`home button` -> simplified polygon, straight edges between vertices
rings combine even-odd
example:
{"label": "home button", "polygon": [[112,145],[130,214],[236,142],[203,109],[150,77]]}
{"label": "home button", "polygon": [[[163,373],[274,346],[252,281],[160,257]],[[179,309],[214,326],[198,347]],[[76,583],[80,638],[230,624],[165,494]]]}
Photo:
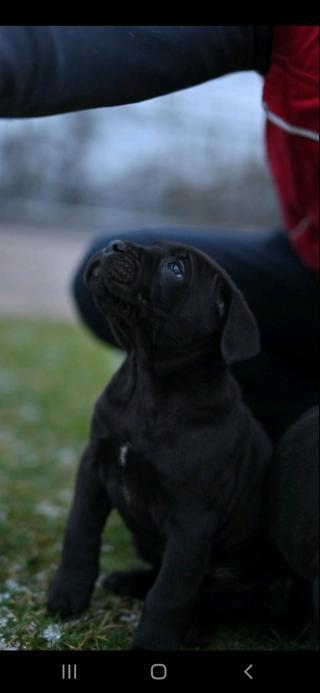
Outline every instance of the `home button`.
{"label": "home button", "polygon": [[151,667],[151,678],[155,680],[162,680],[166,678],[167,676],[167,668],[164,664],[158,663],[157,664],[153,664]]}

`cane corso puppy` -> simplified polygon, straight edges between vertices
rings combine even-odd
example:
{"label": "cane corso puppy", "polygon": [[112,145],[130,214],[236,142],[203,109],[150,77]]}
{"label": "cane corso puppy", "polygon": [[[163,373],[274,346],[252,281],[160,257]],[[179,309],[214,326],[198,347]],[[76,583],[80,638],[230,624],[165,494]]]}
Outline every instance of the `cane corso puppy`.
{"label": "cane corso puppy", "polygon": [[213,612],[247,606],[260,590],[265,578],[265,553],[261,511],[261,492],[271,448],[269,440],[242,400],[238,385],[230,372],[230,364],[253,357],[260,349],[256,322],[241,293],[222,269],[203,253],[191,247],[163,242],[144,247],[129,242],[113,241],[109,246],[94,256],[86,268],[85,279],[94,299],[108,321],[119,345],[127,351],[127,357],[95,405],[89,443],[83,455],[78,473],[73,503],[66,529],[62,559],[49,594],[48,609],[66,616],[82,612],[88,605],[98,572],[101,532],[112,508],[116,508],[132,532],[138,553],[152,566],[149,571],[116,574],[107,579],[107,586],[116,592],[146,597],[142,616],[134,638],[133,649],[176,649],[191,636],[199,639],[208,626],[209,605]]}
{"label": "cane corso puppy", "polygon": [[[277,443],[270,465],[269,492],[269,520],[271,536],[278,550],[300,582],[299,589],[294,590],[294,595],[306,593],[307,599],[302,602],[306,613],[298,615],[306,621],[311,620],[316,624],[319,620],[319,406],[310,409],[293,424],[289,428]],[[299,606],[296,599],[290,602],[295,611]]]}

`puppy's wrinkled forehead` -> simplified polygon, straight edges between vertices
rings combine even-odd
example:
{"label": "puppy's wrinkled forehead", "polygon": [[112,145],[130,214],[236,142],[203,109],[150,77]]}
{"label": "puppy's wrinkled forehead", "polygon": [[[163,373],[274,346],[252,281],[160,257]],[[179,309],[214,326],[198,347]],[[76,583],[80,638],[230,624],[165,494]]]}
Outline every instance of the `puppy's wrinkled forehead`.
{"label": "puppy's wrinkled forehead", "polygon": [[189,259],[191,268],[195,269],[201,266],[208,269],[211,273],[220,272],[221,268],[207,255],[199,249],[184,243],[179,243],[172,241],[155,241],[149,248],[150,251],[163,257],[170,256],[176,256]]}

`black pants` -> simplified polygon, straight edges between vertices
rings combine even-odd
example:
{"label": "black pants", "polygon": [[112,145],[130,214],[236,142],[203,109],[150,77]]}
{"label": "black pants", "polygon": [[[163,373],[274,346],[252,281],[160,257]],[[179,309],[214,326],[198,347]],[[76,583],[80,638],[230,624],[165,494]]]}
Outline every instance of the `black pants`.
{"label": "black pants", "polygon": [[88,258],[99,249],[107,245],[112,238],[128,239],[138,243],[148,245],[159,238],[186,243],[198,247],[223,266],[243,293],[258,322],[261,338],[262,352],[251,360],[234,366],[233,371],[241,386],[245,400],[268,431],[275,438],[301,413],[318,401],[317,377],[318,349],[318,283],[315,275],[302,265],[291,249],[286,236],[281,230],[266,233],[214,231],[170,228],[111,233],[97,238],[88,250],[76,273],[73,283],[73,291],[78,310],[87,327],[98,337],[108,343],[114,343],[108,324],[95,306],[90,295],[83,282],[83,271]]}

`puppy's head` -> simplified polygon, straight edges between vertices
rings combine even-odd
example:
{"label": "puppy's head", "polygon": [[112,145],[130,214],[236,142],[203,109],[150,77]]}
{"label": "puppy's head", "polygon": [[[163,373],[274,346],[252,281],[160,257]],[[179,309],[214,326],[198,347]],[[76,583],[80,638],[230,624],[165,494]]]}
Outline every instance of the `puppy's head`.
{"label": "puppy's head", "polygon": [[258,353],[260,349],[258,330],[255,320],[243,296],[223,269],[204,253],[190,246],[168,242],[159,242],[147,247],[128,242],[115,240],[89,260],[85,273],[85,281],[96,303],[107,319],[120,346],[130,350],[137,345],[137,339],[152,351],[155,360],[173,360],[213,351],[228,364],[247,359]]}

